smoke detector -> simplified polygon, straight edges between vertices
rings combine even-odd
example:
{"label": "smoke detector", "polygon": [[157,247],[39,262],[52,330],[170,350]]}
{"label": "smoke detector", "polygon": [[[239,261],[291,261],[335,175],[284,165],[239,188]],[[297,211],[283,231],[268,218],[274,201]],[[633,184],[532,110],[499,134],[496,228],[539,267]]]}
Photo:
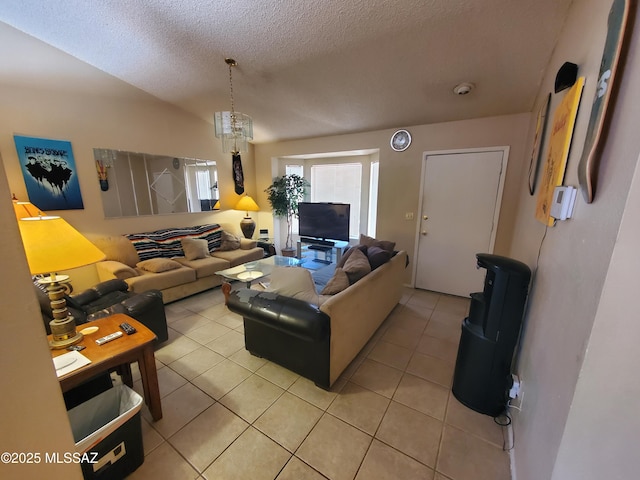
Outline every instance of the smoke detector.
{"label": "smoke detector", "polygon": [[453,92],[458,95],[466,95],[470,93],[475,87],[476,86],[472,83],[466,83],[466,82],[458,85],[453,88]]}

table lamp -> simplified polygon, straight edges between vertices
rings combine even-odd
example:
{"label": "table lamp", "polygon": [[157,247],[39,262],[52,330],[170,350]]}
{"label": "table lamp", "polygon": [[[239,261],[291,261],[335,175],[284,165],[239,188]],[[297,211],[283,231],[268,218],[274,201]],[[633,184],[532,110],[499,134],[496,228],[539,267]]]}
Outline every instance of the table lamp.
{"label": "table lamp", "polygon": [[22,218],[29,217],[35,217],[43,215],[43,212],[36,206],[31,203],[32,202],[19,201],[17,197],[13,193],[12,199],[15,215],[18,220]]}
{"label": "table lamp", "polygon": [[239,225],[245,237],[251,239],[255,231],[256,226],[255,222],[249,215],[248,211],[259,211],[260,209],[256,202],[250,196],[246,195],[240,198],[234,209],[237,210],[243,210],[247,213]]}
{"label": "table lamp", "polygon": [[82,333],[77,332],[74,318],[70,316],[66,306],[65,289],[59,282],[68,280],[68,275],[56,275],[57,271],[72,269],[91,264],[104,259],[105,255],[86,238],[59,216],[22,217],[18,221],[19,227],[30,271],[33,275],[44,274],[50,275],[37,281],[46,286],[52,310],[53,319],[50,323],[52,338],[49,345],[53,349],[61,349],[81,341],[83,337]]}

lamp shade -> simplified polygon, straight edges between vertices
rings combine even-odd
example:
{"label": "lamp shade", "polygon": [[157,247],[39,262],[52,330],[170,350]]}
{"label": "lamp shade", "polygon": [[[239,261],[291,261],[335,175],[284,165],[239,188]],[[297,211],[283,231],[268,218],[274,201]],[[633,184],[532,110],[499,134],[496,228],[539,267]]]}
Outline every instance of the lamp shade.
{"label": "lamp shade", "polygon": [[22,218],[31,217],[36,217],[42,215],[42,213],[36,206],[29,202],[14,201],[13,202],[14,211],[18,220]]}
{"label": "lamp shade", "polygon": [[105,258],[105,254],[63,219],[58,216],[44,216],[40,217],[21,218],[18,222],[31,274],[41,274],[76,268],[94,263]]}
{"label": "lamp shade", "polygon": [[241,197],[235,207],[235,210],[239,210],[248,212],[249,211],[259,211],[260,209],[256,202],[250,196],[246,195]]}

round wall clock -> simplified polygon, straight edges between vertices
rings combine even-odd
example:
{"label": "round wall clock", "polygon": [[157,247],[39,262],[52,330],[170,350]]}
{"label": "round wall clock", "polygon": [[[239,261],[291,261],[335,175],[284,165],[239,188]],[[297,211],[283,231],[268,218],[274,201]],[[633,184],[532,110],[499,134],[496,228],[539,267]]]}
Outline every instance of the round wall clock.
{"label": "round wall clock", "polygon": [[395,132],[392,136],[390,141],[390,145],[393,150],[400,152],[406,150],[410,146],[411,142],[411,134],[406,130],[402,129]]}

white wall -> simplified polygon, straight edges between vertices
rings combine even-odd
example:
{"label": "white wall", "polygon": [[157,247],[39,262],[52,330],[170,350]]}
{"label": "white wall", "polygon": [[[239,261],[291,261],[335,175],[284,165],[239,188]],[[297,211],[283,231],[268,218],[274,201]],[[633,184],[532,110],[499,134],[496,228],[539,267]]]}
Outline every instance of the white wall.
{"label": "white wall", "polygon": [[0,321],[4,341],[0,353],[2,393],[0,397],[0,410],[2,414],[0,440],[0,452],[39,453],[41,462],[28,464],[21,463],[11,464],[0,462],[0,478],[42,478],[68,480],[83,478],[78,464],[45,464],[45,454],[56,452],[62,456],[65,452],[73,452],[75,447],[59,385],[52,362],[38,303],[35,298],[15,216],[10,198],[4,170],[0,164],[0,217],[3,227],[0,231],[0,259],[5,277],[0,295],[2,306]]}
{"label": "white wall", "polygon": [[[405,212],[418,212],[419,194],[423,152],[428,151],[481,147],[510,146],[510,155],[495,248],[496,253],[507,254],[511,241],[512,229],[517,213],[517,200],[519,196],[519,179],[527,166],[523,160],[527,133],[531,115],[520,114],[430,125],[407,126],[412,136],[412,144],[405,152],[393,152],[388,144],[394,129],[354,134],[266,144],[255,145],[256,190],[259,204],[269,206],[264,191],[272,181],[271,159],[285,156],[356,150],[379,149],[380,172],[379,178],[377,232],[379,238],[391,239],[397,242],[397,247],[410,252],[414,251],[417,215],[410,221],[405,220]],[[406,275],[409,282],[411,268]]]}
{"label": "white wall", "polygon": [[[147,94],[67,55],[0,22],[0,40],[13,47],[0,49],[0,60],[14,66],[19,62],[33,63],[36,70],[33,76],[0,86],[0,148],[10,190],[22,201],[28,198],[13,138],[14,134],[71,141],[85,209],[47,212],[60,215],[83,234],[99,233],[116,234],[140,232],[162,228],[214,223],[229,224],[240,234],[239,223],[244,214],[232,210],[239,198],[234,191],[231,168],[231,154],[221,152],[221,141],[215,138],[213,124],[159,101]],[[105,219],[93,152],[93,148],[106,148],[162,155],[216,160],[221,190],[221,206],[225,211]],[[79,290],[95,284],[98,279],[93,266],[70,271],[74,288]],[[245,190],[250,195],[254,195],[253,147],[242,155],[245,178]],[[72,73],[72,77],[61,81],[51,74],[57,65],[61,74]],[[37,65],[42,66],[43,72],[37,72]]]}
{"label": "white wall", "polygon": [[[637,466],[636,439],[624,426],[629,417],[637,417],[638,397],[631,399],[615,371],[608,371],[613,384],[589,390],[595,380],[604,382],[606,375],[597,369],[590,371],[582,384],[586,369],[595,369],[584,362],[586,353],[594,346],[599,346],[598,360],[608,355],[615,366],[634,361],[634,354],[624,348],[626,336],[634,330],[637,319],[625,314],[630,297],[622,299],[618,311],[601,303],[601,295],[614,249],[640,147],[637,126],[640,120],[636,87],[640,82],[638,36],[635,32],[606,145],[602,155],[595,201],[588,205],[579,192],[573,218],[549,228],[543,241],[545,227],[534,220],[535,198],[528,195],[526,174],[521,178],[518,214],[510,254],[533,267],[540,251],[538,267],[532,284],[517,370],[523,381],[523,412],[514,412],[515,452],[515,468],[518,480],[571,479],[596,479],[607,478],[632,478],[628,476],[611,476],[610,472],[630,471],[630,466]],[[610,2],[598,0],[579,0],[574,3],[539,92],[536,111],[553,88],[556,72],[563,62],[570,61],[579,65],[579,75],[587,77],[566,172],[565,184],[577,186],[577,167],[581,153],[596,85]],[[603,446],[608,433],[620,449],[613,455],[602,455],[595,446]],[[624,287],[629,277],[611,272],[607,285]],[[558,104],[563,93],[553,95],[551,113]],[[589,420],[589,416],[598,416],[605,412],[611,416]],[[583,429],[580,425],[599,426],[597,430]],[[618,262],[638,262],[636,256]],[[628,368],[620,373],[636,374]],[[625,250],[620,247],[618,255],[625,255]],[[576,391],[576,382],[583,386]],[[559,450],[558,465],[554,468]]]}
{"label": "white wall", "polygon": [[594,480],[599,479],[629,479],[638,477],[640,470],[640,459],[637,455],[637,438],[640,431],[640,383],[637,371],[640,364],[640,351],[637,342],[640,337],[640,325],[638,321],[637,306],[633,300],[638,293],[638,272],[640,268],[640,252],[637,245],[640,234],[640,169],[637,165],[634,177],[598,307],[588,347],[585,356],[553,473],[553,479],[561,480],[568,479]]}

